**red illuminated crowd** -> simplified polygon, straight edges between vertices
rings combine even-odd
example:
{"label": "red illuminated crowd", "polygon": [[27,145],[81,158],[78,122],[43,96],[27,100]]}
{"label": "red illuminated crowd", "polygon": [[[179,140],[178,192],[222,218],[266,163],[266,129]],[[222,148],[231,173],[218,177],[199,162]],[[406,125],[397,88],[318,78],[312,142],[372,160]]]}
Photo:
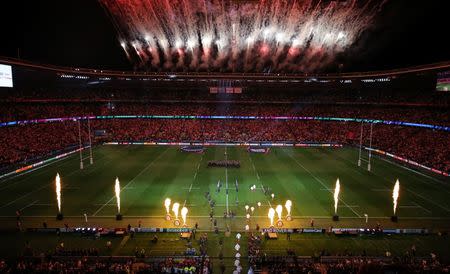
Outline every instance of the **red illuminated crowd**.
{"label": "red illuminated crowd", "polygon": [[[356,118],[378,119],[425,123],[448,126],[450,117],[448,108],[434,110],[427,107],[414,108],[393,106],[282,104],[236,104],[160,103],[96,103],[8,103],[0,104],[0,118],[2,122],[16,120],[57,117],[65,117],[95,115],[221,115],[244,116],[310,116]],[[335,143],[353,145],[359,145],[360,123],[350,122],[316,121],[304,120],[300,121],[248,120],[230,119],[226,120],[198,119],[98,119],[90,121],[94,144],[106,141],[232,141],[239,142],[260,141],[324,143]],[[79,146],[78,131],[78,123],[73,121],[0,127],[0,167],[22,166],[24,161],[29,162]],[[414,127],[374,124],[372,146],[374,147],[443,171],[450,171],[450,140],[448,132]],[[82,142],[87,143],[88,139],[87,122],[82,120],[81,125]],[[364,125],[363,144],[369,146],[369,123]],[[94,130],[104,130],[105,136],[94,136]]]}

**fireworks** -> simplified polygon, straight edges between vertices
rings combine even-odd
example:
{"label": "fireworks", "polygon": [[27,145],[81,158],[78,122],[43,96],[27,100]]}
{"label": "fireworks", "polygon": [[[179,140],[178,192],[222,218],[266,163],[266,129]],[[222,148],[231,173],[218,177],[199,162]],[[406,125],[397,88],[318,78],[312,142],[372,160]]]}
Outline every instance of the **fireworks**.
{"label": "fireworks", "polygon": [[117,203],[117,208],[119,214],[120,212],[120,183],[118,178],[116,178],[115,183],[115,192]]}
{"label": "fireworks", "polygon": [[392,196],[393,198],[393,207],[394,217],[396,214],[397,204],[399,196],[399,192],[400,188],[399,180],[397,179],[396,183],[395,183]]}
{"label": "fireworks", "polygon": [[61,213],[61,187],[60,176],[58,172],[55,179],[56,194],[58,210],[59,213]]}
{"label": "fireworks", "polygon": [[337,179],[334,193],[334,202],[335,214],[337,214],[337,210],[339,198],[340,188],[340,184],[339,179]]}
{"label": "fireworks", "polygon": [[292,72],[308,72],[315,71],[331,63],[337,54],[343,51],[353,44],[364,30],[371,26],[374,17],[381,6],[381,1],[366,0],[361,2],[356,0],[342,1],[319,1],[315,0],[295,1],[275,0],[271,1],[237,2],[225,0],[205,0],[201,1],[191,0],[134,0],[128,1],[100,0],[106,11],[110,14],[119,35],[120,43],[128,58],[141,66],[156,70],[175,71],[214,71],[237,72],[255,71]]}

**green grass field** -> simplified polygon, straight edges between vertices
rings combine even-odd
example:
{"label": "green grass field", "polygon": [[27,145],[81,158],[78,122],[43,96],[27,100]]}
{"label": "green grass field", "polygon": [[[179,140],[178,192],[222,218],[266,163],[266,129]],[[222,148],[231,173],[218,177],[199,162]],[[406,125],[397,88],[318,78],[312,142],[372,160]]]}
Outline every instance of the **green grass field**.
{"label": "green grass field", "polygon": [[[450,181],[446,178],[410,169],[378,157],[373,158],[372,173],[366,170],[367,162],[363,161],[363,167],[357,168],[358,149],[342,148],[337,149],[319,148],[296,149],[290,148],[274,148],[267,154],[250,154],[246,149],[237,147],[210,147],[202,154],[180,152],[179,147],[127,146],[103,146],[94,148],[94,165],[90,165],[85,160],[85,168],[80,171],[78,155],[74,155],[23,175],[0,181],[0,218],[3,229],[16,226],[15,211],[21,209],[24,228],[41,227],[44,220],[51,227],[62,227],[65,222],[70,226],[125,227],[129,224],[136,227],[140,221],[143,227],[174,227],[173,223],[164,219],[165,211],[163,204],[166,197],[185,205],[189,208],[188,227],[198,223],[200,232],[208,232],[208,254],[213,257],[215,270],[220,265],[218,243],[220,238],[225,239],[223,250],[227,269],[233,269],[233,250],[235,233],[244,230],[246,222],[244,205],[248,205],[256,208],[249,221],[252,231],[258,223],[261,228],[270,226],[267,216],[269,207],[284,203],[289,198],[293,203],[293,222],[284,221],[285,226],[294,228],[309,227],[311,218],[315,219],[315,226],[320,228],[337,227],[373,227],[378,223],[390,228],[428,228],[434,231],[450,229]],[[394,255],[403,255],[415,244],[419,256],[429,256],[430,252],[435,252],[449,261],[449,236],[428,235],[365,236],[341,238],[326,234],[304,234],[292,235],[292,241],[287,241],[285,236],[280,234],[279,240],[263,240],[262,250],[269,255],[286,255],[286,249],[294,250],[297,255],[313,256],[324,250],[334,255],[346,253],[382,256],[387,249]],[[151,244],[152,233],[137,234],[133,237],[103,237],[96,240],[76,234],[63,234],[2,232],[0,236],[0,257],[7,258],[20,256],[28,243],[36,254],[54,249],[63,241],[67,249],[98,247],[101,255],[133,256],[136,250],[145,249],[146,256],[165,256],[182,255],[186,247],[186,241],[181,240],[178,233],[160,233],[158,244]],[[62,203],[63,221],[55,221],[57,210],[55,194],[54,178],[58,171],[62,177]],[[401,184],[398,212],[399,223],[389,221],[392,214],[392,188],[397,177]],[[338,210],[340,222],[333,222],[331,218],[334,213],[332,192],[338,176],[341,183],[341,193]],[[121,221],[114,220],[117,210],[114,192],[114,180],[118,176],[122,185],[121,201],[121,212],[125,218]],[[207,161],[226,159],[240,160],[241,168],[207,168]],[[208,190],[216,202],[214,217],[218,222],[220,234],[211,233],[213,228],[209,218],[210,208],[204,194]],[[237,217],[224,219],[223,214],[227,206],[226,181],[229,186],[228,203],[229,209],[237,213]],[[241,253],[246,256],[246,237],[244,233]],[[224,233],[227,226],[232,230],[231,237],[227,241]],[[216,194],[216,186],[219,179],[224,183],[220,192]],[[264,195],[261,186],[272,188],[270,195]],[[106,249],[105,245],[108,240],[112,240],[112,249]],[[235,190],[234,181],[238,179],[239,191]],[[88,224],[84,221],[83,213],[88,214]],[[364,213],[369,215],[369,222],[365,223]],[[252,192],[250,188],[254,183],[258,189]],[[198,249],[198,243],[194,241],[192,245]],[[276,195],[273,201],[270,196],[272,192]],[[243,260],[244,270],[247,263]],[[263,205],[258,208],[258,201]]]}
{"label": "green grass field", "polygon": [[[83,214],[87,214],[90,223],[98,225],[117,224],[114,219],[117,209],[114,194],[114,181],[117,175],[121,183],[121,212],[124,216],[124,223],[137,224],[137,219],[149,226],[172,227],[171,223],[164,220],[164,199],[168,197],[189,208],[188,225],[192,226],[196,221],[203,226],[208,225],[210,208],[204,193],[209,190],[216,205],[213,213],[219,220],[219,227],[224,228],[226,224],[236,230],[243,230],[246,222],[244,204],[257,208],[249,221],[252,226],[257,223],[262,227],[268,227],[267,211],[270,206],[283,205],[287,199],[292,200],[294,221],[284,223],[290,227],[308,226],[312,217],[318,226],[365,225],[364,213],[369,215],[369,224],[381,221],[392,227],[426,227],[431,228],[448,227],[450,215],[450,188],[449,179],[412,170],[377,157],[373,157],[372,172],[367,172],[365,160],[361,169],[356,166],[358,150],[353,148],[330,149],[326,148],[295,149],[291,148],[274,148],[267,154],[250,154],[246,149],[237,147],[210,147],[202,154],[180,152],[178,147],[125,146],[98,146],[94,151],[94,165],[90,165],[85,160],[85,170],[79,170],[79,157],[75,155],[24,175],[2,181],[0,185],[0,214],[4,220],[15,216],[16,209],[21,209],[25,222],[52,222],[57,212],[54,182],[55,173],[60,172],[62,183],[62,211],[65,217],[73,223],[84,221]],[[397,177],[400,181],[401,187],[398,211],[399,223],[390,223],[389,219],[392,214],[392,188]],[[341,221],[337,224],[330,220],[334,213],[332,192],[337,178],[341,181],[341,192],[338,210]],[[241,168],[207,168],[208,160],[220,160],[226,157],[231,160],[240,160]],[[227,207],[226,182],[229,186],[228,207],[237,214],[237,218],[223,220],[223,214]],[[275,195],[274,199],[263,193],[262,186],[269,187]],[[219,179],[224,183],[220,192],[216,194],[216,186]],[[237,178],[240,190],[236,192],[234,183]],[[249,187],[255,183],[257,190],[252,192]],[[258,209],[257,202],[263,205]]]}

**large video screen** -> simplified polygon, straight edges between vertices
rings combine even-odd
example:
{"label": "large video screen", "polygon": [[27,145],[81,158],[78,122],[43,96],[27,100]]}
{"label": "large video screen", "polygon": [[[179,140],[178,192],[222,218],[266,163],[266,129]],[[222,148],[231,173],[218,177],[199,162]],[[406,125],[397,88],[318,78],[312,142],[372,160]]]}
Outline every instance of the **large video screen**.
{"label": "large video screen", "polygon": [[437,78],[436,89],[438,91],[450,91],[450,71],[446,71],[448,72],[442,72],[437,74]]}
{"label": "large video screen", "polygon": [[0,87],[13,87],[13,82],[12,69],[10,65],[8,65],[0,64]]}

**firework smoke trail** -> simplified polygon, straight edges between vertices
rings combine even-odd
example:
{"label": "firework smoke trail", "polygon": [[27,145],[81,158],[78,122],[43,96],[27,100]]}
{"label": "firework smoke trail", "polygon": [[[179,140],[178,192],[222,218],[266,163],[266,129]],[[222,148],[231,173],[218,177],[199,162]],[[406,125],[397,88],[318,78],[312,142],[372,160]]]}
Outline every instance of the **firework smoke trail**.
{"label": "firework smoke trail", "polygon": [[392,196],[393,198],[393,209],[394,215],[396,214],[397,204],[399,196],[399,192],[400,188],[399,180],[397,179],[396,183],[395,183]]}
{"label": "firework smoke trail", "polygon": [[259,71],[269,68],[273,71],[296,72],[308,72],[322,68],[332,62],[337,54],[343,52],[357,40],[362,32],[371,26],[375,16],[385,2],[370,0],[329,1],[310,0],[296,1],[274,0],[261,0],[257,2],[241,2],[230,0],[131,0],[124,1],[110,0],[99,0],[116,27],[120,41],[124,50],[129,58],[141,66],[157,70],[174,71],[178,70],[191,71],[205,70],[210,71]]}
{"label": "firework smoke trail", "polygon": [[55,179],[56,193],[56,195],[58,208],[58,212],[61,213],[61,187],[60,176],[58,172]]}
{"label": "firework smoke trail", "polygon": [[340,184],[339,179],[337,179],[334,193],[334,202],[335,214],[337,214],[337,209],[339,198],[340,188]]}
{"label": "firework smoke trail", "polygon": [[120,191],[121,191],[120,187],[120,183],[118,178],[116,178],[115,183],[115,193],[117,204],[118,213],[120,213],[120,203],[121,205],[120,196]]}

